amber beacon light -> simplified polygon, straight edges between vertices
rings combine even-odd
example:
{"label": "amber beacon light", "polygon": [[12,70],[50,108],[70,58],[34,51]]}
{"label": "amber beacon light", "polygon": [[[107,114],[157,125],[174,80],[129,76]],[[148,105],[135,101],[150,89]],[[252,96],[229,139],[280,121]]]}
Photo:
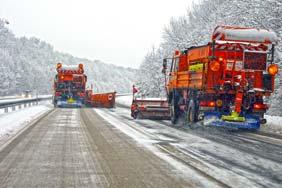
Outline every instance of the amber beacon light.
{"label": "amber beacon light", "polygon": [[274,64],[270,64],[272,65],[269,65],[268,69],[267,69],[269,74],[273,76],[277,74],[278,72],[278,65]]}

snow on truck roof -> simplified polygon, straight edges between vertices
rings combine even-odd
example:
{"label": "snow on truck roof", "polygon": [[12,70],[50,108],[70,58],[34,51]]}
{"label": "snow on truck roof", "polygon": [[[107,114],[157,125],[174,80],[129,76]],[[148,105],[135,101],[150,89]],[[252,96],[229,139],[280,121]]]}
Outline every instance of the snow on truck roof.
{"label": "snow on truck roof", "polygon": [[79,66],[77,65],[62,65],[61,68],[61,70],[78,70],[79,68]]}
{"label": "snow on truck roof", "polygon": [[272,31],[271,31],[264,29],[248,28],[242,27],[222,26],[217,26],[214,30],[213,34],[212,35],[212,40],[223,41],[236,41],[240,42],[259,43],[264,43],[268,44],[275,43],[279,40],[276,34]]}
{"label": "snow on truck roof", "polygon": [[64,73],[71,73],[82,74],[84,72],[83,65],[84,64],[72,65],[64,65],[66,64],[62,65],[61,63],[58,63],[57,66],[57,72]]}

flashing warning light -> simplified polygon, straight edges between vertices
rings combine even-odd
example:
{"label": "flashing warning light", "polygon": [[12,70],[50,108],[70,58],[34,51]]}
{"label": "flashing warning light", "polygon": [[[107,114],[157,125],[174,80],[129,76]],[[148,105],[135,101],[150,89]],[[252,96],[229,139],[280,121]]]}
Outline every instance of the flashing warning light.
{"label": "flashing warning light", "polygon": [[221,57],[220,56],[218,60],[221,62],[223,61],[223,58]]}
{"label": "flashing warning light", "polygon": [[277,74],[278,72],[278,65],[274,64],[272,64],[267,68],[269,69],[267,69],[269,74],[273,76]]}
{"label": "flashing warning light", "polygon": [[64,79],[64,76],[63,75],[59,78]]}
{"label": "flashing warning light", "polygon": [[62,66],[62,64],[61,63],[57,63],[57,69],[61,68]]}
{"label": "flashing warning light", "polygon": [[218,71],[219,71],[220,67],[220,63],[218,61],[214,61],[210,63],[210,69],[215,72]]}

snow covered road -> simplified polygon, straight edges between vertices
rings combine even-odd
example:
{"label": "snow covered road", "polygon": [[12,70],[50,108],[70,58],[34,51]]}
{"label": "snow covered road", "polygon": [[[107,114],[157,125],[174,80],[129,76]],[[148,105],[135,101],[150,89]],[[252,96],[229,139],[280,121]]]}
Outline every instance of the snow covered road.
{"label": "snow covered road", "polygon": [[[58,108],[50,111],[47,115],[35,122],[4,147],[0,151],[0,187],[145,187],[281,187],[282,181],[282,135],[260,132],[251,132],[229,131],[217,128],[200,126],[196,128],[184,127],[172,127],[169,121],[133,120],[130,116],[127,99],[124,99],[123,104],[113,109],[93,109],[89,108],[75,109],[62,109]],[[41,106],[33,107],[6,114],[1,118],[6,120],[6,127],[17,125],[26,126],[28,121],[37,117],[51,108],[48,104],[45,109]],[[12,131],[18,129],[11,127]]]}
{"label": "snow covered road", "polygon": [[[153,152],[158,156],[170,163],[185,170],[189,176],[189,171],[174,162],[176,160],[187,167],[196,169],[200,175],[206,176],[210,180],[216,181],[221,183],[221,185],[233,187],[280,187],[282,180],[282,136],[265,133],[259,133],[230,131],[209,127],[200,127],[193,129],[186,127],[172,127],[169,121],[133,120],[130,116],[129,109],[118,107],[112,110],[102,109],[94,109],[97,113],[108,121],[114,126],[133,138],[144,146],[148,148],[154,147]],[[162,157],[164,154],[169,158]],[[162,155],[158,154],[162,151]]]}
{"label": "snow covered road", "polygon": [[122,187],[120,188],[130,187],[208,187],[206,186],[217,187],[221,185],[214,181],[205,181],[206,178],[197,174],[191,174],[191,177],[187,177],[184,173],[152,153],[151,151],[143,147],[130,137],[126,135],[99,116],[91,109],[56,109],[43,118],[14,140],[0,151],[0,183],[1,187]]}

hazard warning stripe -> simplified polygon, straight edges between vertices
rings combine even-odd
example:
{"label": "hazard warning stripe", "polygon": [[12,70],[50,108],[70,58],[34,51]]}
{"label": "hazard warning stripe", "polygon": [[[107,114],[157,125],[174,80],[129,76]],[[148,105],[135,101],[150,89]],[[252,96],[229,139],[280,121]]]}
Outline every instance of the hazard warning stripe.
{"label": "hazard warning stripe", "polygon": [[257,46],[253,46],[241,44],[233,43],[235,44],[217,44],[215,45],[215,49],[224,50],[242,50],[259,51],[265,51],[267,50],[267,46],[263,45]]}

